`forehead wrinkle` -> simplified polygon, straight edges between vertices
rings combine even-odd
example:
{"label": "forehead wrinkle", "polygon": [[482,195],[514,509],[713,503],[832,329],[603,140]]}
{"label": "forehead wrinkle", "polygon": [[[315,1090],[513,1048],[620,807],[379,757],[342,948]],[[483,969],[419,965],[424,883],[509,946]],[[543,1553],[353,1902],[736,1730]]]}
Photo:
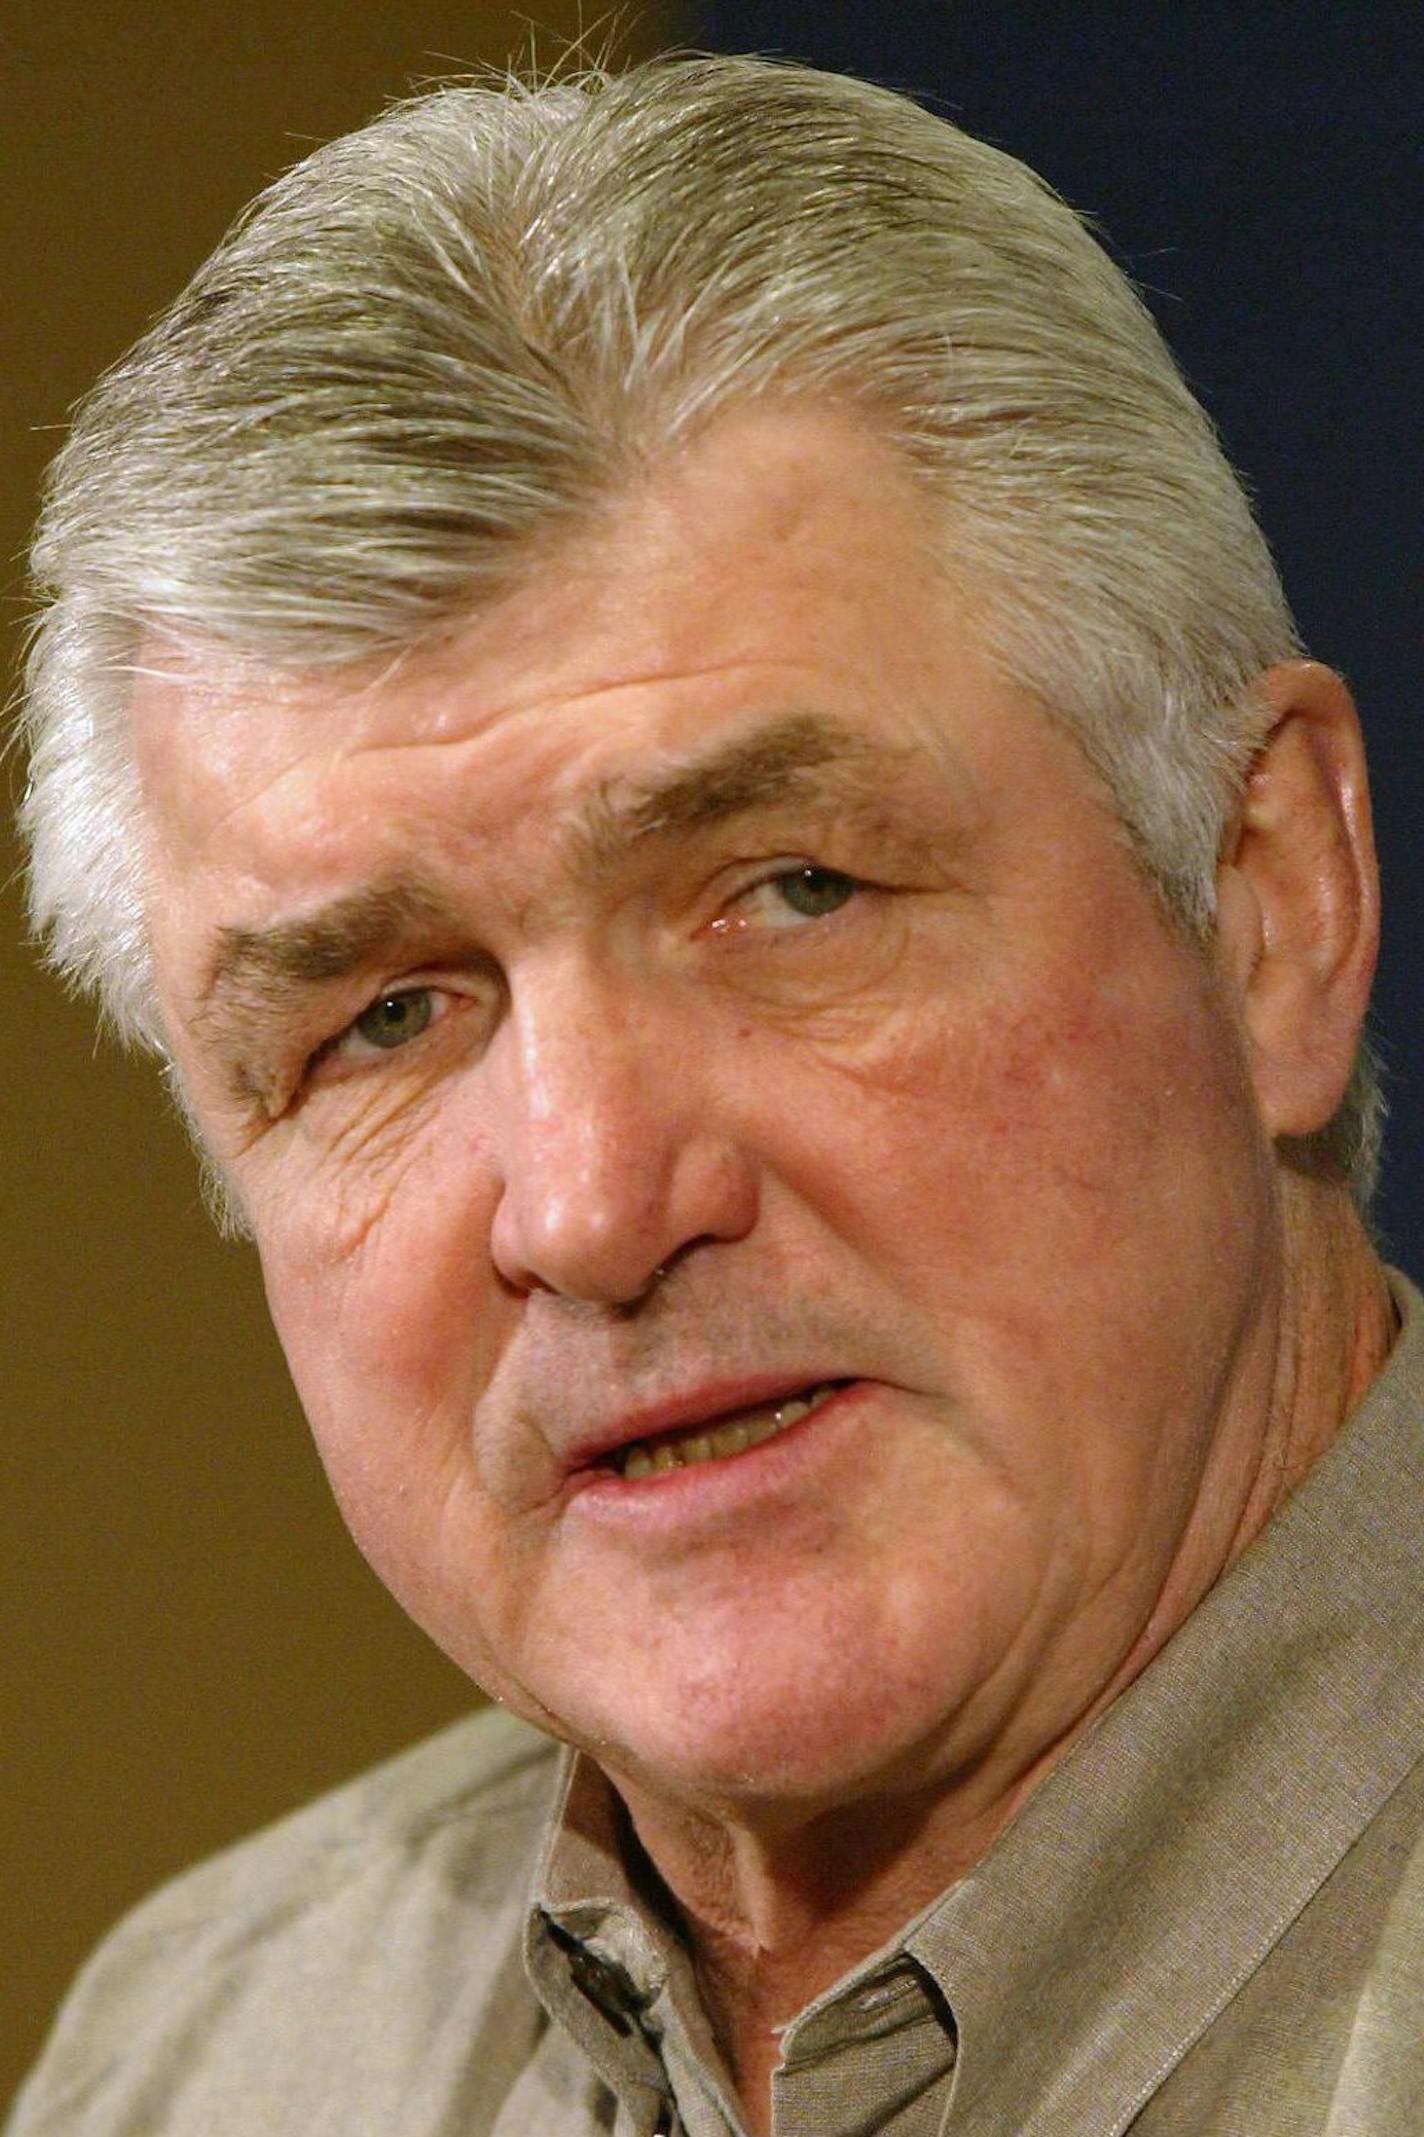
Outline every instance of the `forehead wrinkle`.
{"label": "forehead wrinkle", "polygon": [[[635,841],[703,825],[802,791],[808,771],[823,764],[876,754],[863,738],[826,716],[802,712],[732,740],[694,760],[645,778],[612,777],[602,783],[565,834],[575,871],[601,874]],[[199,1000],[199,1018],[210,1025],[250,1003],[267,1014],[289,992],[342,979],[391,944],[422,928],[454,925],[457,917],[449,900],[417,874],[400,873],[385,881],[356,887],[312,911],[259,927],[228,924],[218,928]]]}
{"label": "forehead wrinkle", "polygon": [[[613,775],[601,783],[560,836],[564,864],[573,878],[600,885],[640,841],[665,838],[806,797],[834,801],[838,811],[878,821],[885,804],[887,768],[918,753],[865,735],[832,715],[795,712],[648,776]],[[450,899],[416,873],[398,873],[387,880],[356,887],[314,910],[261,927],[229,925],[218,928],[192,1028],[223,1069],[230,1089],[245,1101],[264,1095],[261,1068],[307,991],[340,981],[386,955],[415,934],[459,929],[460,917]]]}

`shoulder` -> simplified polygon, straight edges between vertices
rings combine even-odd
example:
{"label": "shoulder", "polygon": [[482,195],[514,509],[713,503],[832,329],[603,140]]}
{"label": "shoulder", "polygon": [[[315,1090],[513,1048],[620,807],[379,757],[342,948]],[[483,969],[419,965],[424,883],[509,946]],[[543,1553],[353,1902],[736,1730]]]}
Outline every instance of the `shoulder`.
{"label": "shoulder", "polygon": [[[282,2094],[296,2118],[297,2094],[352,2076],[361,2059],[363,2030],[428,2032],[431,2018],[418,2008],[448,1962],[474,2002],[506,1974],[519,1949],[526,1893],[557,1779],[558,1747],[526,1725],[493,1708],[458,1723],[177,1878],[133,1910],[100,1946],[72,1989],[44,2057],[20,2100],[11,2137],[71,2130],[136,2131],[203,2126],[169,2106],[174,2099]],[[212,2106],[204,2110],[213,2129],[228,2127]]]}
{"label": "shoulder", "polygon": [[426,1859],[460,1863],[462,1882],[482,1882],[482,1868],[500,1885],[509,1877],[511,1841],[526,1827],[536,1837],[550,1798],[558,1749],[550,1740],[496,1708],[468,1717],[350,1781],[172,1880],[133,1910],[102,1945],[98,1958],[110,1960],[129,1949],[202,1935],[259,1937],[266,1928],[289,1926],[303,1914],[339,1906],[392,1869],[407,1873]]}

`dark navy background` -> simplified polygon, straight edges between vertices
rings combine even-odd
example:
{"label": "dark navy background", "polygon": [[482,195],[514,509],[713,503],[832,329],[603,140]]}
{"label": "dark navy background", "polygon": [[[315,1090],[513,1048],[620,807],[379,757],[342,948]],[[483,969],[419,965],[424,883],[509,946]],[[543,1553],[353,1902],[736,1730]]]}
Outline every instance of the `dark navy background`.
{"label": "dark navy background", "polygon": [[695,40],[717,50],[777,52],[902,87],[1033,165],[1096,223],[1152,304],[1160,325],[1251,486],[1309,650],[1343,670],[1359,698],[1369,742],[1385,891],[1385,943],[1373,1022],[1386,1061],[1391,1112],[1380,1220],[1390,1254],[1424,1278],[1424,839],[1424,722],[1415,703],[1420,646],[1419,541],[1421,363],[1421,112],[1424,108],[1424,8],[1400,4],[1222,4],[1222,0],[1075,0],[1075,5],[901,4],[891,9],[834,0],[706,0],[696,12]]}

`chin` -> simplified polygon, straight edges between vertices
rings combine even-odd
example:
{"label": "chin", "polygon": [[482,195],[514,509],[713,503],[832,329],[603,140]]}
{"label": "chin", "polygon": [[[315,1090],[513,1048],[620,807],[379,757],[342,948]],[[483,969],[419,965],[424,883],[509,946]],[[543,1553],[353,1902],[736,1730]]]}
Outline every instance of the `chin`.
{"label": "chin", "polygon": [[643,1673],[639,1698],[606,1700],[596,1726],[571,1732],[611,1774],[661,1798],[712,1807],[825,1808],[893,1786],[909,1786],[937,1759],[958,1707],[951,1687],[887,1671],[873,1645],[861,1641],[817,1659],[800,1652],[795,1669],[778,1669],[766,1654],[722,1667],[707,1658],[659,1682],[659,1672]]}

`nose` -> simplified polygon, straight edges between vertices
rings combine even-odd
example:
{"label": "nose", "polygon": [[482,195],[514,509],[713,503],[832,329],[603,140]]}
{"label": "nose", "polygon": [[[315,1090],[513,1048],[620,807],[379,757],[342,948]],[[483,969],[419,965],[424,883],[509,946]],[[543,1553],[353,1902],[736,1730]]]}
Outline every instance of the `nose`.
{"label": "nose", "polygon": [[561,982],[515,999],[490,1062],[495,1117],[491,1125],[502,1180],[491,1232],[491,1254],[502,1277],[514,1287],[607,1305],[630,1305],[648,1292],[661,1270],[694,1246],[744,1237],[756,1222],[757,1167],[731,1123],[715,1120],[709,1047],[689,1048],[686,1024],[671,1006],[621,1000],[613,989],[574,981],[565,969]]}

